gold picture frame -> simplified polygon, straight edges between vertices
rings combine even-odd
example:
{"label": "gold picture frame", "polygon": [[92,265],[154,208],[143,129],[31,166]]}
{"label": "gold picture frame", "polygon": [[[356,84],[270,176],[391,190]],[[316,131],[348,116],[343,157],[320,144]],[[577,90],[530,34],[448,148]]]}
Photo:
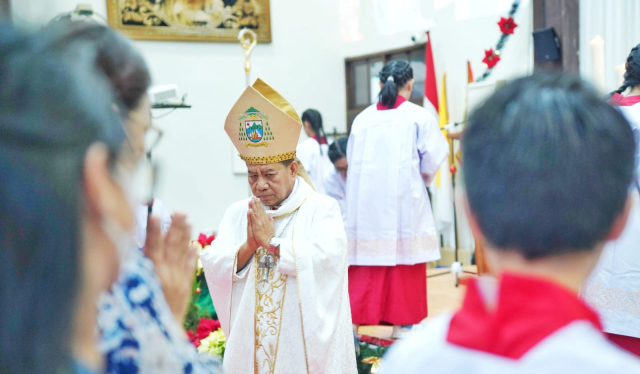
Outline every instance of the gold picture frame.
{"label": "gold picture frame", "polygon": [[271,43],[270,0],[107,0],[108,19],[110,26],[133,39],[143,40],[190,41],[237,42],[238,33],[243,28],[251,28],[258,36],[258,42]]}

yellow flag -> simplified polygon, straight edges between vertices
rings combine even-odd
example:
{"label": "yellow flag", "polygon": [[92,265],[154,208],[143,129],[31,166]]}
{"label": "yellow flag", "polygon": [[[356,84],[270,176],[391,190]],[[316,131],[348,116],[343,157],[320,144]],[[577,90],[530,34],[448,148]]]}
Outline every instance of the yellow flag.
{"label": "yellow flag", "polygon": [[[439,126],[443,134],[450,144],[451,146],[451,140],[447,138],[448,132],[444,127],[449,123],[449,119],[448,115],[446,93],[446,72],[442,76],[441,94],[439,100],[439,106],[438,110],[439,118]],[[436,187],[439,188],[440,186],[440,169],[436,175]],[[449,161],[447,157],[447,166]]]}

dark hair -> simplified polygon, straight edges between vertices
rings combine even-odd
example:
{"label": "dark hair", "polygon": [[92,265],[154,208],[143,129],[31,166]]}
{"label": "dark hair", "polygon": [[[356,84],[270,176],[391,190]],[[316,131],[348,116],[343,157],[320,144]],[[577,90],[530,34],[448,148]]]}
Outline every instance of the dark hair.
{"label": "dark hair", "polygon": [[82,242],[81,219],[84,203],[82,181],[84,156],[91,143],[102,142],[107,146],[113,163],[125,137],[118,115],[112,108],[113,97],[107,83],[94,67],[95,50],[74,47],[61,53],[57,48],[47,48],[43,40],[49,37],[43,33],[32,36],[22,35],[7,27],[1,27],[0,33],[0,373],[54,373],[71,371],[71,341],[77,294],[81,284],[80,261]]}
{"label": "dark hair", "polygon": [[123,105],[126,112],[135,109],[139,104],[141,98],[146,94],[151,82],[151,78],[146,64],[139,52],[135,50],[129,40],[125,37],[104,26],[77,22],[67,22],[63,24],[59,23],[49,26],[53,35],[51,44],[62,46],[72,46],[80,44],[85,44],[96,50],[95,65],[106,77],[110,83],[119,104]]}
{"label": "dark hair", "polygon": [[399,89],[405,86],[413,77],[413,71],[409,62],[404,60],[395,60],[386,64],[380,72],[380,82],[384,85],[379,94],[379,102],[386,107],[391,108],[395,105]]}
{"label": "dark hair", "polygon": [[334,163],[338,160],[346,156],[347,147],[348,139],[347,137],[343,137],[334,141],[330,146],[328,150],[328,156],[332,163]]}
{"label": "dark hair", "polygon": [[621,94],[628,89],[640,85],[640,49],[639,51],[640,44],[631,49],[630,53],[625,64],[625,68],[624,81],[621,87],[614,91],[612,94],[616,93]]}
{"label": "dark hair", "polygon": [[469,205],[489,243],[501,250],[514,250],[531,259],[592,249],[600,242],[605,240],[615,220],[624,208],[634,173],[634,139],[631,128],[623,116],[615,109],[603,101],[595,89],[575,76],[564,74],[539,73],[529,77],[518,79],[499,89],[470,115],[468,127],[463,136],[462,145],[465,162],[464,175]]}
{"label": "dark hair", "polygon": [[[315,133],[318,139],[318,143],[321,145],[326,142],[326,136],[323,128],[322,117],[319,111],[312,109],[307,109],[302,115],[302,122],[309,122]],[[321,146],[320,148],[320,153],[323,154]]]}

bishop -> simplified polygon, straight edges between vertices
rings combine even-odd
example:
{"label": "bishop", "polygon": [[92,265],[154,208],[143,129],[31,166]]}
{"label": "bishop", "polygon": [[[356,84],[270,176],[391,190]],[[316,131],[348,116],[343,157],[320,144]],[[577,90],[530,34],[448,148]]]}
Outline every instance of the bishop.
{"label": "bishop", "polygon": [[225,372],[242,374],[247,373],[314,373],[349,374],[356,373],[355,355],[347,281],[347,248],[346,235],[338,203],[328,196],[315,192],[312,186],[299,175],[302,170],[295,158],[301,123],[295,111],[283,97],[259,79],[253,86],[247,88],[230,112],[224,127],[248,168],[248,180],[253,196],[229,206],[222,220],[217,237],[212,246],[201,254],[207,282],[227,340],[224,364]]}

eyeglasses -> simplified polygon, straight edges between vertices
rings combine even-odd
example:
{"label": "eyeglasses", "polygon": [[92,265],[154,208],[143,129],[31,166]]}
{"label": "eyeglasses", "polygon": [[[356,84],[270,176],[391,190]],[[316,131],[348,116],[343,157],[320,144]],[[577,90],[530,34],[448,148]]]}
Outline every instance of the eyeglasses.
{"label": "eyeglasses", "polygon": [[146,130],[144,135],[145,153],[150,156],[153,150],[158,144],[162,138],[163,134],[162,130],[152,125],[150,125]]}
{"label": "eyeglasses", "polygon": [[[161,140],[163,134],[162,130],[150,124],[145,125],[130,118],[130,125],[142,125],[144,129],[144,151],[145,155],[136,160],[136,156],[140,151],[134,151],[138,148],[131,135],[131,131],[121,122],[122,127],[126,137],[130,154],[122,158],[129,160],[130,167],[126,169],[132,171],[133,177],[131,188],[133,189],[133,196],[137,202],[151,204],[154,194],[156,184],[158,167],[156,163],[152,159],[152,152]],[[130,164],[134,159],[135,165]]]}

